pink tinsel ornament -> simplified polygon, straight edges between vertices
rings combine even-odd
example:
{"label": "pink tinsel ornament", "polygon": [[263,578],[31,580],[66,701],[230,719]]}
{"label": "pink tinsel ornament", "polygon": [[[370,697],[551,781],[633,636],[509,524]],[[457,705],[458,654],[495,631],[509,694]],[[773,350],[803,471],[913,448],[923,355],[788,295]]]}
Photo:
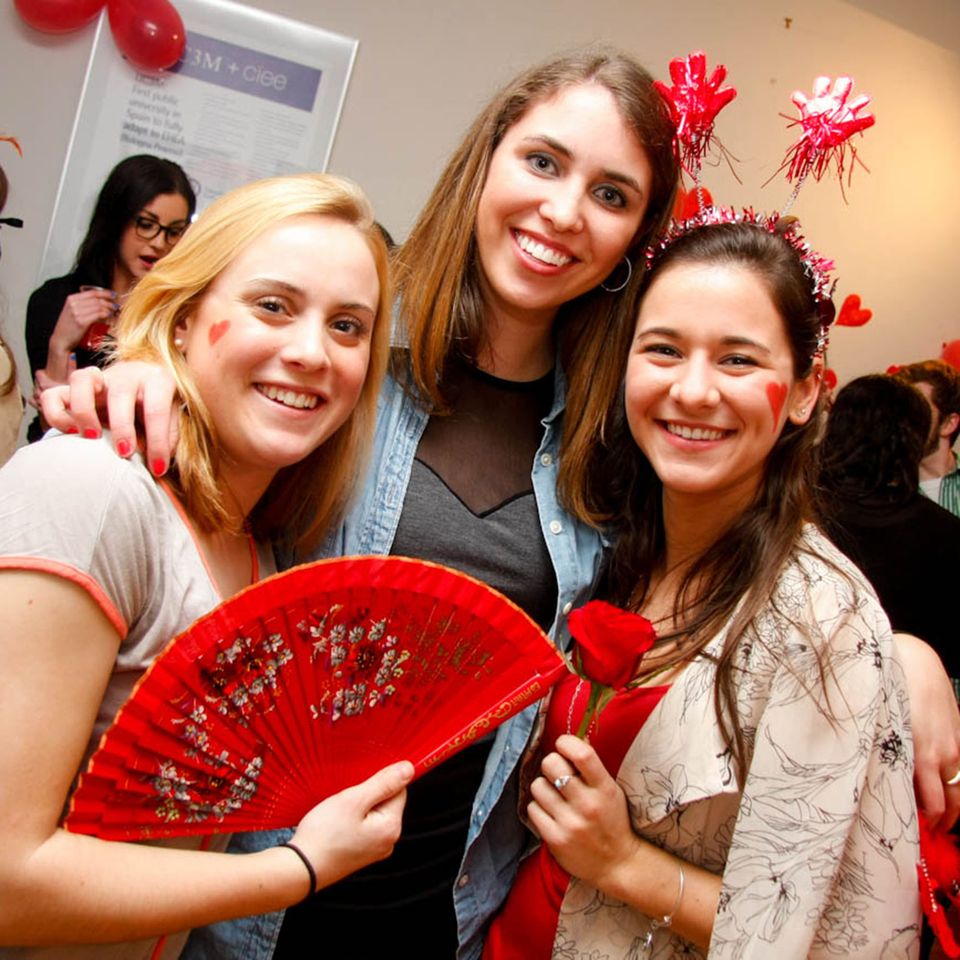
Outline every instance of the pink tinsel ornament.
{"label": "pink tinsel ornament", "polygon": [[701,50],[685,56],[673,59],[668,67],[673,84],[670,88],[663,82],[655,81],[655,85],[667,104],[676,129],[676,148],[681,165],[697,180],[702,163],[710,147],[715,119],[720,110],[736,97],[737,90],[731,86],[721,87],[726,75],[726,67],[717,65],[710,77],[706,77],[706,56]]}
{"label": "pink tinsel ornament", "polygon": [[788,150],[781,169],[787,168],[787,179],[801,181],[811,174],[819,181],[833,163],[841,180],[847,161],[847,150],[856,161],[856,149],[849,141],[854,134],[861,132],[874,124],[875,116],[863,112],[871,98],[863,94],[849,101],[853,85],[852,77],[841,76],[834,81],[822,76],[814,80],[813,95],[809,100],[803,92],[795,91],[791,98],[801,116],[790,125],[800,125],[802,131],[800,138]]}

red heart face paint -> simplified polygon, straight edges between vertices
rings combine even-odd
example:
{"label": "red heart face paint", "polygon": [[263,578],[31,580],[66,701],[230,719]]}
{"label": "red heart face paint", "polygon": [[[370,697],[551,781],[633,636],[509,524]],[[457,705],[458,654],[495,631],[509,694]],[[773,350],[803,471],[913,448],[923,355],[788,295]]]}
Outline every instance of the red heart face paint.
{"label": "red heart face paint", "polygon": [[215,345],[227,331],[230,326],[230,320],[224,320],[210,325],[208,336],[210,345]]}
{"label": "red heart face paint", "polygon": [[775,432],[778,429],[782,410],[788,391],[787,385],[780,383],[768,383],[766,387],[767,396],[773,416],[773,428]]}

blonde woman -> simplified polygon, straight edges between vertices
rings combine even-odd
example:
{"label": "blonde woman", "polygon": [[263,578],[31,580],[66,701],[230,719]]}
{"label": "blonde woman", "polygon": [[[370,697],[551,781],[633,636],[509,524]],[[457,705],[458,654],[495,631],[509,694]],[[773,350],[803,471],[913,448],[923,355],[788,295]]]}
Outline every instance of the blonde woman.
{"label": "blonde woman", "polygon": [[119,322],[119,353],[159,363],[174,377],[183,400],[176,468],[157,482],[138,457],[118,460],[107,443],[60,436],[20,451],[0,475],[0,601],[6,622],[0,641],[4,669],[0,687],[0,844],[0,943],[19,946],[12,956],[175,957],[186,937],[163,935],[232,916],[282,908],[320,887],[389,852],[398,832],[410,764],[399,764],[313,808],[293,834],[296,850],[275,847],[249,857],[112,842],[66,833],[57,825],[77,771],[135,682],[169,639],[223,599],[274,570],[270,540],[280,535],[294,544],[313,545],[336,520],[367,450],[381,376],[386,366],[389,330],[385,249],[363,193],[347,182],[316,174],[257,182],[225,196],[210,206],[181,245],[140,282]]}

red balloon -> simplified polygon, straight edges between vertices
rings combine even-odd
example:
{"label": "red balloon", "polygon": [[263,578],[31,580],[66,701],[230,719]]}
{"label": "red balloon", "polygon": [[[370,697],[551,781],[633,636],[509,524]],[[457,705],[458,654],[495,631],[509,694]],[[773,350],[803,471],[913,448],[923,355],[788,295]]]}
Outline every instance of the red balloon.
{"label": "red balloon", "polygon": [[960,340],[954,340],[943,344],[941,359],[955,368],[960,371]]}
{"label": "red balloon", "polygon": [[107,6],[111,29],[116,43],[122,54],[135,66],[143,70],[156,71],[172,67],[181,59],[185,48],[186,35],[182,19],[177,11],[168,0],[108,0]]}
{"label": "red balloon", "polygon": [[80,28],[95,18],[104,5],[105,0],[14,0],[16,8],[23,20],[35,29],[51,33],[60,33],[67,32]]}

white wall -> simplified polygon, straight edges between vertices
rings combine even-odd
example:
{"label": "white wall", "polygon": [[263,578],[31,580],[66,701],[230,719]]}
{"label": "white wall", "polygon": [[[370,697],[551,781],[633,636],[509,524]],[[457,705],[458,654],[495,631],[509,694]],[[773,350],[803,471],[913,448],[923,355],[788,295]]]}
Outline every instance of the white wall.
{"label": "white wall", "polygon": [[[836,330],[829,359],[842,381],[889,365],[938,355],[941,342],[959,337],[960,269],[957,252],[960,187],[954,169],[960,160],[960,6],[955,0],[916,0],[918,29],[938,37],[938,43],[842,0],[806,0],[800,5],[779,0],[522,0],[259,0],[254,5],[360,39],[360,49],[331,161],[331,170],[355,178],[368,189],[380,218],[399,240],[404,237],[447,156],[474,115],[497,86],[526,65],[570,46],[601,39],[628,49],[664,79],[670,57],[703,47],[710,63],[724,62],[740,95],[721,117],[717,132],[739,161],[740,186],[723,166],[705,177],[717,200],[771,209],[781,207],[789,191],[782,177],[760,188],[776,169],[793,136],[778,113],[794,114],[788,96],[796,88],[809,90],[817,73],[854,75],[857,90],[872,93],[878,121],[862,140],[861,157],[871,171],[855,170],[846,206],[835,180],[805,186],[796,208],[811,242],[838,264],[838,300],[856,291],[875,316],[865,328]],[[5,214],[25,218],[24,231],[2,230],[0,320],[25,370],[21,331],[26,300],[39,279],[36,274],[93,33],[92,28],[60,38],[38,33],[24,25],[9,2],[0,9],[0,132],[18,136],[26,158],[0,144],[0,160],[13,185]],[[931,31],[929,13],[933,8],[942,31]]]}

